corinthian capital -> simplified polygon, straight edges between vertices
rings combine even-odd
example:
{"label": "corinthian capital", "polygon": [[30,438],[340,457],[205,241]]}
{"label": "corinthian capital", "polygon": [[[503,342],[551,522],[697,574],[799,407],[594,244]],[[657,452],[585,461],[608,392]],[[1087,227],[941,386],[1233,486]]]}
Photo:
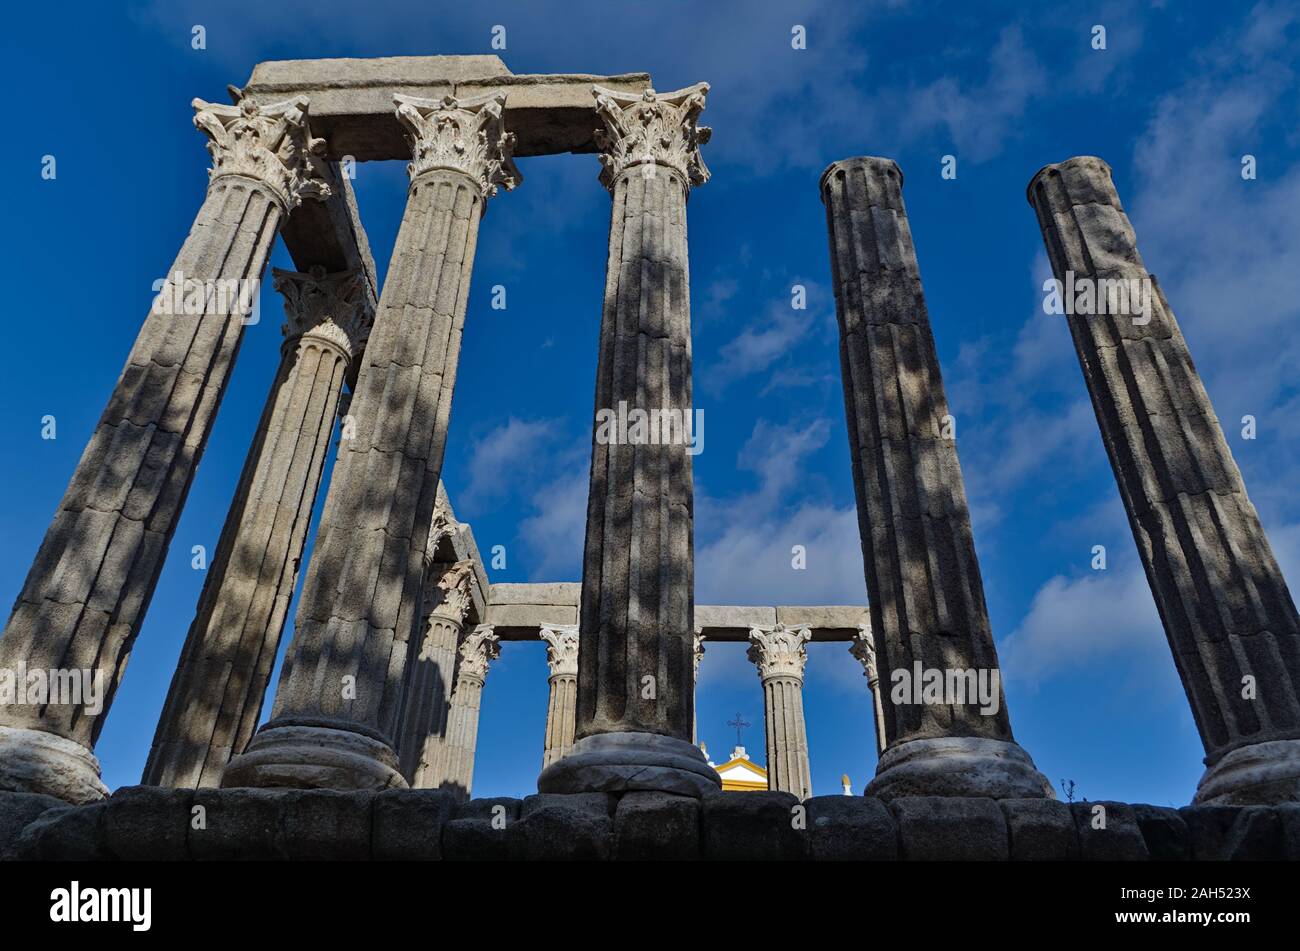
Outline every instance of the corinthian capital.
{"label": "corinthian capital", "polygon": [[495,634],[492,625],[479,625],[475,630],[466,635],[459,646],[460,663],[458,677],[463,678],[468,677],[482,684],[486,679],[489,663],[500,655],[499,636]]}
{"label": "corinthian capital", "polygon": [[703,185],[711,177],[698,148],[711,138],[711,129],[697,124],[709,87],[707,83],[701,83],[669,93],[657,93],[651,88],[639,94],[619,92],[593,85],[597,114],[605,127],[595,132],[602,168],[600,180],[610,190],[620,175],[634,166],[647,166],[645,174],[652,175],[655,167],[663,166],[680,174],[686,183],[693,186]]}
{"label": "corinthian capital", "polygon": [[443,539],[450,535],[455,529],[455,522],[448,508],[440,496],[437,501],[432,515],[430,531],[426,545],[425,557],[426,567],[435,560],[437,551]]}
{"label": "corinthian capital", "polygon": [[193,123],[208,136],[207,147],[214,163],[208,174],[211,182],[228,175],[246,177],[263,183],[275,194],[286,212],[296,207],[306,198],[322,200],[330,196],[329,176],[323,158],[325,140],[311,137],[308,121],[309,99],[304,96],[269,105],[260,105],[252,96],[242,96],[235,106],[209,103],[196,98],[191,102],[195,112]]}
{"label": "corinthian capital", "polygon": [[850,654],[862,664],[864,670],[864,674],[870,682],[876,681],[878,677],[876,654],[870,623],[858,624],[858,632],[850,645]]}
{"label": "corinthian capital", "polygon": [[287,342],[311,334],[332,342],[352,360],[360,354],[372,328],[374,315],[365,295],[365,279],[359,271],[353,270],[327,274],[323,267],[315,266],[305,273],[272,268],[274,287],[284,296],[286,317],[282,332]]}
{"label": "corinthian capital", "polygon": [[436,586],[441,598],[434,607],[432,613],[452,620],[458,624],[463,622],[472,604],[473,561],[466,559],[455,563],[443,573]]}
{"label": "corinthian capital", "polygon": [[577,677],[578,662],[579,630],[577,625],[551,625],[540,629],[540,637],[547,645],[547,658],[552,677],[565,675]]}
{"label": "corinthian capital", "polygon": [[750,629],[748,657],[758,667],[760,678],[764,680],[774,677],[790,677],[801,680],[807,658],[805,646],[812,636],[808,628],[791,628],[779,623],[774,628],[768,629],[755,627]]}
{"label": "corinthian capital", "polygon": [[500,185],[511,191],[523,180],[513,161],[514,134],[505,132],[503,114],[506,96],[498,94],[472,98],[458,99],[449,95],[440,100],[394,95],[397,117],[407,131],[412,151],[408,172],[413,183],[421,174],[434,169],[448,169],[463,172],[477,183],[484,199],[494,196]]}

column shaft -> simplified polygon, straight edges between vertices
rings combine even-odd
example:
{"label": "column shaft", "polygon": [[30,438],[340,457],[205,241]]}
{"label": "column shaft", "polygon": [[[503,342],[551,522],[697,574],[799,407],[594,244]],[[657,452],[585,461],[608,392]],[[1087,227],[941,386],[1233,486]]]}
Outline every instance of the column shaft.
{"label": "column shaft", "polygon": [[143,619],[237,353],[247,312],[283,215],[303,198],[328,196],[317,154],[322,143],[309,137],[305,99],[263,107],[246,98],[237,108],[194,101],[196,125],[209,135],[214,170],[203,205],[135,342],[112,395],[79,462],[20,593],[0,644],[0,667],[92,672],[99,681],[99,711],[91,714],[86,703],[8,705],[0,710],[0,787],[47,793],[78,803],[104,795],[92,752]]}
{"label": "column shaft", "polygon": [[[1206,751],[1207,772],[1197,792],[1198,802],[1259,803],[1300,800],[1300,618],[1175,318],[1155,280],[1145,268],[1106,163],[1094,157],[1078,157],[1040,170],[1028,186],[1054,272],[1074,304],[1083,299],[1071,292],[1093,289],[1093,310],[1104,301],[1109,313],[1090,314],[1071,306],[1066,318],[1143,566]],[[1117,297],[1122,285],[1129,306]]]}
{"label": "column shaft", "polygon": [[806,645],[812,635],[808,629],[794,629],[781,624],[771,629],[752,628],[749,635],[750,645],[748,656],[757,668],[764,693],[766,750],[769,789],[789,792],[804,800],[812,795],[807,736],[802,699],[803,671],[806,664]]}
{"label": "column shaft", "polygon": [[351,407],[357,433],[341,444],[271,718],[225,772],[222,785],[369,788],[405,786],[394,752],[410,641],[422,616],[424,560],[439,480],[479,222],[486,199],[498,184],[515,184],[501,114],[503,97],[437,102],[398,97],[398,117],[409,130],[414,150],[408,199]]}
{"label": "column shaft", "polygon": [[456,681],[449,710],[448,729],[449,742],[447,776],[436,784],[468,800],[471,793],[482,694],[490,662],[499,655],[499,638],[488,625],[479,625],[474,631],[465,637],[460,646]]}
{"label": "column shaft", "polygon": [[852,464],[875,645],[886,670],[911,679],[917,671],[975,671],[997,681],[997,710],[984,713],[978,696],[945,697],[943,702],[889,703],[884,710],[887,745],[869,794],[884,796],[933,793],[1011,797],[1052,795],[1051,786],[1014,742],[1000,684],[1000,676],[949,413],[901,191],[902,175],[892,160],[864,157],[833,163],[822,176],[841,341],[841,362]]}
{"label": "column shaft", "polygon": [[434,569],[426,586],[430,608],[418,652],[408,671],[408,684],[398,748],[402,774],[413,788],[434,788],[446,778],[449,741],[449,712],[458,648],[463,632],[464,621],[471,605],[470,588],[473,562],[461,561],[442,571]]}
{"label": "column shaft", "polygon": [[550,670],[548,709],[544,747],[543,768],[567,755],[575,740],[577,673],[579,642],[577,625],[555,626],[541,628],[540,637],[547,645],[547,657]]}
{"label": "column shaft", "polygon": [[363,346],[371,314],[363,296],[361,275],[351,271],[327,278],[323,271],[310,275],[276,270],[276,284],[286,295],[287,325],[283,356],[198,604],[158,727],[142,781],[146,784],[179,787],[217,786],[228,759],[245,747],[255,730],[293,592],[344,382],[355,351]]}
{"label": "column shaft", "polygon": [[806,726],[802,698],[802,680],[777,677],[766,679],[762,682],[764,693],[768,779],[768,789],[793,793],[802,800],[812,795]]}
{"label": "column shaft", "polygon": [[[688,188],[707,179],[697,148],[709,135],[695,124],[708,87],[700,86],[665,95],[632,96],[596,88],[597,111],[607,130],[600,136],[605,183],[613,199],[595,398],[596,408],[582,590],[575,746],[570,756],[549,766],[539,779],[539,789],[556,792],[622,788],[672,788],[698,795],[718,785],[716,776],[690,741],[693,715],[693,499],[691,463],[684,426],[693,422],[686,202]],[[630,411],[668,413],[683,425],[674,438],[640,438],[609,421]]]}

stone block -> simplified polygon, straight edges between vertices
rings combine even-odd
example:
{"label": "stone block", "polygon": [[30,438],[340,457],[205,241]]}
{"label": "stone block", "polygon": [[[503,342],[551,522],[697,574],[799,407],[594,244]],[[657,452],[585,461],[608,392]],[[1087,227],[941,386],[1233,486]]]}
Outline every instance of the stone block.
{"label": "stone block", "polygon": [[509,604],[530,605],[561,605],[577,607],[579,603],[581,587],[580,583],[567,582],[555,583],[493,583],[490,589],[490,601],[492,606]]}
{"label": "stone block", "polygon": [[1006,820],[997,802],[986,798],[930,797],[904,797],[892,801],[889,805],[898,827],[902,859],[913,861],[968,861],[1007,860],[1009,856],[1009,838]]}
{"label": "stone block", "polygon": [[506,860],[511,857],[507,833],[509,825],[495,826],[490,819],[480,818],[453,819],[442,827],[442,858],[447,861],[481,861]]}
{"label": "stone block", "polygon": [[192,807],[198,808],[188,828],[188,850],[192,859],[219,861],[252,860],[277,860],[283,857],[279,848],[281,819],[287,794],[281,790],[246,788],[216,789],[195,789]]}
{"label": "stone block", "polygon": [[469,818],[490,820],[496,818],[504,819],[507,824],[512,823],[520,818],[521,810],[521,800],[507,797],[496,797],[467,800],[457,804],[454,813],[454,819],[465,819]]}
{"label": "stone block", "polygon": [[1133,804],[1132,809],[1152,861],[1186,861],[1191,858],[1189,828],[1177,809],[1143,804]]}
{"label": "stone block", "polygon": [[803,803],[807,811],[807,827],[810,859],[819,860],[854,860],[893,861],[898,858],[898,839],[894,821],[886,805],[879,799],[839,795],[812,797]]}
{"label": "stone block", "polygon": [[711,860],[767,861],[772,860],[799,860],[807,857],[806,814],[799,816],[794,809],[801,804],[794,795],[786,792],[714,792],[701,800],[704,856]]}
{"label": "stone block", "polygon": [[1039,799],[1014,799],[999,801],[1009,833],[1009,858],[1014,861],[1044,861],[1077,860],[1079,856],[1079,840],[1073,817],[1068,805],[1057,800]]}
{"label": "stone block", "polygon": [[[552,795],[525,799],[520,819],[508,827],[506,836],[510,858],[518,860],[576,861],[591,861],[608,859],[614,825],[604,796],[593,797],[582,795]],[[529,799],[544,799],[549,801],[535,803],[529,809]]]}
{"label": "stone block", "polygon": [[1179,811],[1188,828],[1192,861],[1267,861],[1283,859],[1285,850],[1282,825],[1279,814],[1272,806],[1188,806]]}
{"label": "stone block", "polygon": [[105,804],[99,803],[85,806],[67,806],[46,811],[24,829],[12,845],[6,859],[25,861],[106,861],[115,858],[106,847],[104,824]]}
{"label": "stone block", "polygon": [[118,789],[105,804],[104,830],[107,849],[118,859],[137,861],[180,861],[188,859],[188,831],[193,820],[192,807],[195,790],[150,786],[135,786]]}
{"label": "stone block", "polygon": [[1146,861],[1149,854],[1132,807],[1125,803],[1106,801],[1102,802],[1079,802],[1070,804],[1080,842],[1080,858],[1085,861]]}
{"label": "stone block", "polygon": [[508,831],[520,818],[521,800],[505,797],[472,799],[457,803],[451,820],[443,826],[442,853],[444,860],[455,861],[503,860],[511,858]]}
{"label": "stone block", "polygon": [[65,808],[68,804],[54,797],[34,793],[0,792],[0,855],[4,854],[7,848],[18,839],[24,829],[47,811],[57,808]]}
{"label": "stone block", "polygon": [[1300,861],[1300,803],[1282,803],[1273,807],[1278,815],[1282,845],[1283,858],[1287,861]]}
{"label": "stone block", "polygon": [[520,804],[519,818],[525,818],[541,809],[557,807],[613,816],[618,802],[618,797],[607,793],[593,793],[561,794],[536,794],[525,797]]}
{"label": "stone block", "polygon": [[373,803],[372,858],[376,860],[401,860],[434,861],[442,858],[442,840],[443,828],[453,814],[455,802],[451,794],[440,790],[418,789],[414,790],[386,790],[376,795]]}
{"label": "stone block", "polygon": [[694,797],[655,792],[643,791],[626,793],[618,802],[614,822],[612,857],[619,860],[698,860],[701,855],[701,802]]}
{"label": "stone block", "polygon": [[285,800],[282,813],[280,850],[287,860],[368,860],[371,853],[371,812],[375,793],[368,791],[294,790],[283,793]]}

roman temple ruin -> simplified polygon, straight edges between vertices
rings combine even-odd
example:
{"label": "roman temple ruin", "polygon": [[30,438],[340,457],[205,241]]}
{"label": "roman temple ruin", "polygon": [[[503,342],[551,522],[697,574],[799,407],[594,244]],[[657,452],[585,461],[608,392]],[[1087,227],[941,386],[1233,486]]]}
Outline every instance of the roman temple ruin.
{"label": "roman temple ruin", "polygon": [[[1291,597],[1168,303],[1147,271],[1105,162],[1082,156],[1040,170],[1028,190],[1055,274],[1156,286],[1144,321],[1116,311],[1066,318],[1116,480],[1206,752],[1206,772],[1188,808],[1106,803],[1110,819],[1098,830],[1089,803],[1063,803],[1012,733],[941,373],[895,162],[866,156],[833,162],[820,179],[839,325],[842,378],[869,606],[713,606],[694,603],[692,447],[682,440],[593,440],[582,582],[492,584],[469,525],[457,520],[441,475],[476,242],[487,206],[525,185],[516,160],[561,153],[595,154],[612,209],[595,381],[597,418],[629,406],[689,421],[693,410],[687,212],[691,191],[707,183],[706,83],[659,93],[647,73],[515,75],[494,55],[261,62],[227,105],[194,100],[194,122],[212,155],[207,193],[158,297],[166,304],[203,289],[189,315],[156,305],[145,317],[117,384],[54,516],[0,639],[0,669],[91,670],[106,686],[96,703],[0,703],[0,849],[8,858],[1122,858],[1300,857],[1300,627]],[[168,692],[140,785],[109,793],[93,750],[142,623],[231,372],[245,321],[221,289],[262,277],[278,234],[296,267],[272,273],[286,312],[280,361]],[[519,801],[471,798],[483,686],[503,645],[543,641],[550,671],[546,731],[537,738],[538,794]],[[881,754],[864,796],[813,795],[803,697],[808,642],[842,642],[845,662],[860,666],[875,714],[860,735]],[[696,742],[695,691],[702,652],[723,642],[745,643],[763,693],[768,792],[728,792]],[[389,267],[381,287],[345,166],[370,160],[407,162],[410,190]],[[340,440],[310,560],[302,565],[314,504],[333,438]],[[936,671],[936,696],[891,700],[891,684]],[[279,683],[269,684],[301,570],[302,588]],[[188,826],[195,803],[224,818],[208,833]]]}

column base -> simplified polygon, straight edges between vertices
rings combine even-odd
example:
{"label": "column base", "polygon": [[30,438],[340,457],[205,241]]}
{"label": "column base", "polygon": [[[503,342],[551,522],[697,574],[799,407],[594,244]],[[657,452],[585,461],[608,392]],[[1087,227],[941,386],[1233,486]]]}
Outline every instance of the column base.
{"label": "column base", "polygon": [[110,792],[101,780],[101,765],[91,750],[72,740],[48,732],[22,728],[0,726],[0,791],[36,793],[52,796],[74,805],[92,803],[106,798]]}
{"label": "column base", "polygon": [[567,755],[544,769],[538,779],[538,791],[544,793],[658,791],[698,797],[721,789],[721,779],[699,749],[686,741],[667,736],[642,732],[618,732],[592,735],[576,741]]}
{"label": "column base", "polygon": [[1261,742],[1232,750],[1207,770],[1199,782],[1193,805],[1267,805],[1288,802],[1300,802],[1300,739]]}
{"label": "column base", "polygon": [[387,744],[348,730],[316,726],[285,725],[267,728],[257,733],[244,753],[232,759],[222,774],[221,787],[286,788],[342,790],[377,790],[409,787],[399,770],[396,754]]}
{"label": "column base", "polygon": [[1015,742],[971,737],[945,737],[907,741],[888,748],[880,758],[875,778],[866,787],[863,795],[888,800],[911,796],[982,797],[997,799],[1056,799],[1052,785],[1037,769],[1028,754]]}

